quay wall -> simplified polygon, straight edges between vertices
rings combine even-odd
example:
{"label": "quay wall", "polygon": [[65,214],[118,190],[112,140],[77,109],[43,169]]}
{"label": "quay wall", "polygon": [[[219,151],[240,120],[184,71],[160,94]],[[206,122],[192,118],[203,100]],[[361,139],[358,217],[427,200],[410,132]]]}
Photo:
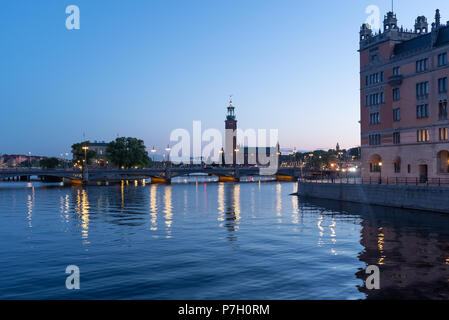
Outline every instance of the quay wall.
{"label": "quay wall", "polygon": [[298,195],[306,197],[337,200],[367,204],[429,211],[445,213],[449,213],[449,187],[431,186],[382,185],[366,184],[326,183],[300,182],[298,184]]}

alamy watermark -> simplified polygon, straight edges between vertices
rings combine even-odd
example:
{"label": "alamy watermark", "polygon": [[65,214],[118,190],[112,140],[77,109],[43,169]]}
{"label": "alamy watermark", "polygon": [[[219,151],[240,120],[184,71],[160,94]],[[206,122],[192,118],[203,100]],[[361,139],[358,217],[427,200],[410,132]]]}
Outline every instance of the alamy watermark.
{"label": "alamy watermark", "polygon": [[66,267],[65,273],[70,275],[66,278],[65,286],[66,285],[67,290],[79,290],[80,288],[80,270],[78,266],[74,265],[70,265]]}
{"label": "alamy watermark", "polygon": [[186,163],[212,165],[210,164],[229,165],[241,165],[258,166],[261,175],[272,175],[277,172],[279,161],[279,135],[277,129],[249,129],[245,130],[239,129],[226,129],[224,139],[220,130],[214,128],[203,130],[201,121],[193,121],[192,131],[180,128],[172,131],[170,135],[170,142],[175,144],[170,149],[168,160],[172,163],[177,165]]}
{"label": "alamy watermark", "polygon": [[366,274],[370,274],[369,275],[365,281],[365,285],[368,290],[379,290],[380,288],[380,270],[378,266],[374,265],[371,265],[366,268]]}
{"label": "alamy watermark", "polygon": [[67,29],[70,30],[79,30],[80,28],[80,10],[78,6],[76,5],[69,5],[68,7],[67,5],[65,12],[69,15],[66,19],[65,24]]}
{"label": "alamy watermark", "polygon": [[365,12],[368,16],[365,22],[369,27],[372,30],[380,30],[381,25],[380,20],[380,8],[376,5],[369,5],[368,7],[367,5]]}

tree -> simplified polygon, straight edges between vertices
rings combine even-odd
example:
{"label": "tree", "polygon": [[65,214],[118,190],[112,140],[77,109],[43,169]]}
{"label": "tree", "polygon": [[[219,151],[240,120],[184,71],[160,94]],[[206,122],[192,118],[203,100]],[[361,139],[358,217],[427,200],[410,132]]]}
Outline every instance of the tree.
{"label": "tree", "polygon": [[59,159],[55,158],[56,157],[52,157],[50,158],[45,158],[41,160],[40,159],[40,164],[41,168],[46,169],[53,169],[57,167],[60,163]]}
{"label": "tree", "polygon": [[80,164],[84,164],[85,156],[87,159],[87,164],[90,164],[92,160],[93,159],[97,156],[96,152],[88,149],[86,152],[83,148],[84,147],[89,147],[90,145],[90,141],[83,141],[85,142],[77,143],[73,144],[72,146],[73,162],[75,163],[80,162]]}
{"label": "tree", "polygon": [[135,138],[127,137],[121,137],[109,143],[107,147],[107,156],[110,162],[119,167],[129,168],[136,167],[146,167],[150,163],[150,159],[147,152],[143,141]]}
{"label": "tree", "polygon": [[352,157],[354,157],[354,160],[358,160],[360,159],[361,149],[360,147],[354,147],[356,148],[351,148],[349,151],[349,155]]}

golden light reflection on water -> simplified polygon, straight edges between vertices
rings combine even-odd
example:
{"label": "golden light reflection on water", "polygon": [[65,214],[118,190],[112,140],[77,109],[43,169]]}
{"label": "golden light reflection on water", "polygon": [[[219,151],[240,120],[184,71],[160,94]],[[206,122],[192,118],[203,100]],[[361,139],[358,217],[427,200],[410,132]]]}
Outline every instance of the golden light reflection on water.
{"label": "golden light reflection on water", "polygon": [[157,184],[152,184],[150,190],[150,207],[151,223],[150,230],[155,231],[157,231],[157,205]]}
{"label": "golden light reflection on water", "polygon": [[81,232],[84,245],[85,244],[89,244],[88,240],[89,220],[89,212],[90,208],[87,193],[85,189],[81,189],[83,190],[77,190],[76,201],[75,211],[79,214],[81,221]]}
{"label": "golden light reflection on water", "polygon": [[122,210],[123,210],[125,206],[124,193],[124,182],[122,179],[121,184],[121,206]]}
{"label": "golden light reflection on water", "polygon": [[378,241],[377,241],[380,257],[378,261],[379,266],[380,265],[383,265],[386,257],[384,254],[384,243],[385,237],[383,233],[383,229],[384,228],[380,227],[378,229]]}
{"label": "golden light reflection on water", "polygon": [[173,214],[172,209],[173,211],[172,200],[172,191],[171,186],[166,186],[165,188],[164,201],[164,209],[165,217],[164,215],[167,232],[167,234],[166,238],[171,238],[171,229],[173,221]]}

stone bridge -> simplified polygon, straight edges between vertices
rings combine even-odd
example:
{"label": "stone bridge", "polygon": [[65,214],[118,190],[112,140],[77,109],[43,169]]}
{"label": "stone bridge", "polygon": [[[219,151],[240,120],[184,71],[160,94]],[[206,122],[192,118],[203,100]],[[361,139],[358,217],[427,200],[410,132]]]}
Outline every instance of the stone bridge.
{"label": "stone bridge", "polygon": [[276,176],[279,181],[296,181],[300,175],[300,169],[295,167],[289,168],[279,168],[275,171],[268,168],[242,167],[213,167],[209,168],[195,167],[170,167],[168,168],[127,169],[89,169],[85,171],[70,169],[29,169],[25,168],[7,169],[0,169],[0,180],[6,180],[11,179],[24,180],[32,176],[65,178],[73,183],[103,182],[121,180],[130,180],[134,178],[141,177],[151,178],[151,183],[170,183],[172,178],[195,174],[205,174],[218,177],[221,182],[238,182],[242,176],[250,176],[267,175]]}

